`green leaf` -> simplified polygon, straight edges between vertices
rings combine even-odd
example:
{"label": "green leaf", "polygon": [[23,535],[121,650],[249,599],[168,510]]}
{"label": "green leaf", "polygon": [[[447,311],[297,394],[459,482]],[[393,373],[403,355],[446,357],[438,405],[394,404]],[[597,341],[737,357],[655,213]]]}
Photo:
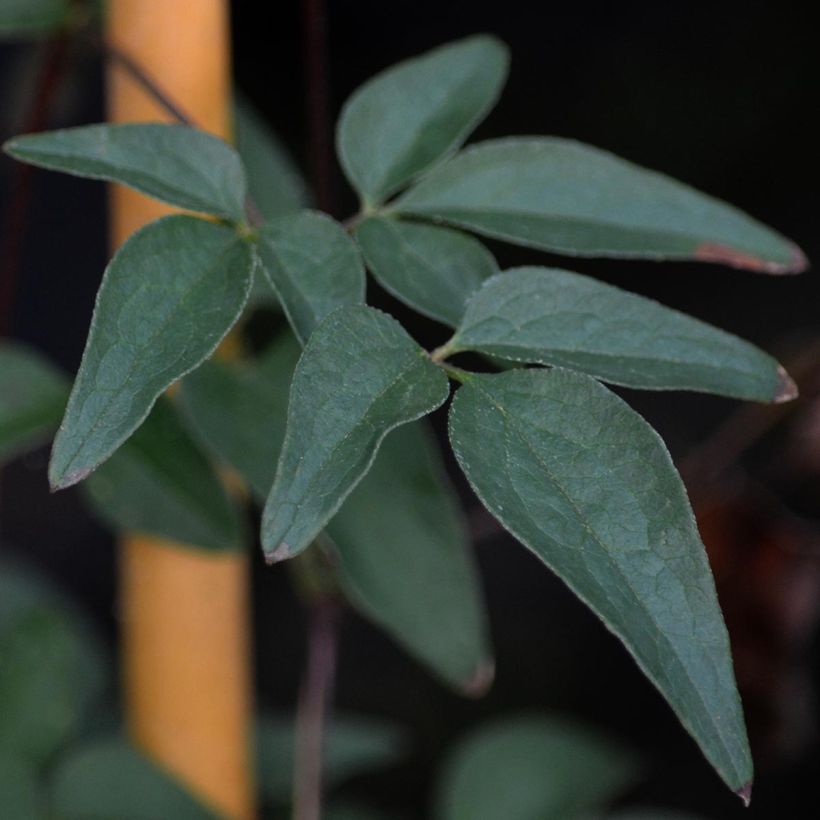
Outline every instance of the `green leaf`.
{"label": "green leaf", "polygon": [[679,312],[588,277],[561,270],[529,267],[515,269],[494,277],[470,300],[462,323],[449,345],[453,352],[473,350],[521,362],[555,365],[577,370],[615,384],[644,389],[686,389],[762,401],[784,401],[796,397],[796,386],[773,358],[747,342]]}
{"label": "green leaf", "polygon": [[75,731],[90,699],[97,695],[103,678],[98,659],[81,642],[82,635],[76,632],[62,610],[46,604],[38,604],[26,608],[0,630],[0,758],[6,757],[36,765],[46,762]]}
{"label": "green leaf", "polygon": [[706,556],[682,482],[660,437],[638,414],[599,383],[584,375],[557,369],[512,371],[502,374],[474,376],[457,392],[450,411],[450,437],[460,465],[480,499],[506,529],[551,567],[624,643],[645,674],[661,692],[722,778],[736,791],[747,787],[753,773],[741,706],[734,679],[729,644]]}
{"label": "green leaf", "polygon": [[53,489],[62,489],[80,481],[109,456],[132,434],[145,418],[159,395],[178,378],[194,368],[210,355],[240,315],[250,289],[254,264],[253,249],[229,228],[187,216],[169,216],[138,230],[118,251],[105,272],[97,299],[84,355],[52,453],[49,476]]}
{"label": "green leaf", "polygon": [[100,124],[21,136],[4,143],[4,150],[14,158],[37,166],[78,176],[122,183],[159,200],[189,210],[213,214],[240,222],[244,219],[245,177],[239,157],[235,150],[213,135],[187,126],[155,123],[131,123],[116,125]]}
{"label": "green leaf", "polygon": [[635,763],[631,756],[618,746],[582,728],[563,721],[529,715],[521,718],[503,720],[482,728],[460,743],[445,766],[439,790],[436,815],[439,820],[548,820],[568,820],[592,809],[604,806],[629,784],[635,773]]}
{"label": "green leaf", "polygon": [[801,272],[808,262],[798,248],[790,241],[735,208],[665,176],[636,166],[607,152],[568,140],[546,138],[511,138],[481,143],[469,148],[430,173],[396,203],[396,212],[439,220],[513,243],[574,255],[713,261],[767,273]]}
{"label": "green leaf", "polygon": [[16,760],[0,757],[0,805],[3,811],[3,816],[13,820],[45,820],[48,816],[45,810],[43,798],[34,767]]}
{"label": "green leaf", "polygon": [[258,232],[260,257],[265,274],[281,302],[297,337],[304,343],[322,319],[338,307],[364,303],[365,273],[358,249],[353,241],[339,224],[324,214],[313,211],[302,211],[297,214],[282,217],[266,225]]}
{"label": "green leaf", "polygon": [[422,313],[451,326],[456,326],[462,318],[467,300],[492,275],[498,273],[498,266],[492,254],[478,241],[460,232],[444,228],[380,217],[371,217],[356,228],[356,236],[370,270],[381,285],[400,300]]}
{"label": "green leaf", "polygon": [[69,12],[69,0],[4,0],[0,5],[0,38],[33,37],[43,36],[51,33],[62,26],[67,20]]}
{"label": "green leaf", "polygon": [[382,439],[391,429],[430,413],[444,402],[448,394],[448,379],[394,319],[370,307],[346,307],[335,311],[314,331],[297,366],[291,388],[285,437],[274,483],[263,514],[262,544],[269,561],[289,558],[307,547],[334,514],[371,466]]}
{"label": "green leaf", "polygon": [[0,464],[47,440],[57,427],[65,407],[68,394],[68,383],[63,374],[38,354],[21,345],[5,342],[0,344]]}
{"label": "green leaf", "polygon": [[[375,720],[341,715],[336,717],[328,728],[323,757],[323,778],[325,787],[330,790],[351,778],[366,772],[394,764],[405,752],[405,740],[403,731],[394,725]],[[292,718],[264,714],[257,723],[257,782],[264,797],[271,801],[288,804],[293,792],[294,733]]]}
{"label": "green leaf", "polygon": [[[211,465],[189,437],[170,400],[160,397],[145,422],[111,459],[90,476],[85,486],[97,514],[114,529],[147,532],[197,547],[218,550],[242,548],[243,542],[242,523]],[[222,417],[224,427],[234,427],[239,421],[231,417]]]}
{"label": "green leaf", "polygon": [[209,361],[182,380],[181,407],[189,427],[198,440],[221,462],[237,470],[259,499],[264,500],[271,488],[284,435],[291,376],[302,350],[295,338],[288,332],[275,341],[261,358],[254,363]]}
{"label": "green leaf", "polygon": [[435,442],[422,422],[401,426],[386,437],[371,469],[328,525],[328,532],[338,548],[341,585],[356,607],[395,638],[404,647],[452,685],[470,694],[481,694],[492,681],[493,666],[481,593],[464,523],[455,493],[443,470]]}
{"label": "green leaf", "polygon": [[75,751],[57,767],[52,784],[53,804],[56,815],[62,820],[153,820],[163,818],[178,820],[219,820],[220,815],[208,808],[184,788],[174,777],[134,749],[125,741],[118,738],[110,738],[88,744]]}
{"label": "green leaf", "polygon": [[492,36],[477,35],[440,47],[388,69],[370,79],[351,96],[343,108],[337,128],[337,152],[348,179],[361,195],[366,205],[377,204],[458,147],[495,104],[507,76],[508,54],[506,47]]}
{"label": "green leaf", "polygon": [[249,194],[265,219],[269,220],[308,206],[310,198],[305,182],[288,154],[280,142],[248,100],[235,93],[233,110],[237,150],[247,173]]}

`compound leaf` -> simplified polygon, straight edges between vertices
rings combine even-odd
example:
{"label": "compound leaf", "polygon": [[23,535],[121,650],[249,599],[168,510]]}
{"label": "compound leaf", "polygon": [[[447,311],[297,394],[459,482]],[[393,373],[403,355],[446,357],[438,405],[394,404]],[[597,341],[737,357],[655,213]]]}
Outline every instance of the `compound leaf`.
{"label": "compound leaf", "polygon": [[507,47],[491,36],[478,35],[443,46],[392,67],[370,79],[351,96],[342,110],[337,129],[337,152],[347,177],[367,205],[378,203],[459,146],[495,103],[506,78],[508,67]]}
{"label": "compound leaf", "polygon": [[262,545],[270,561],[292,557],[309,545],[371,466],[382,439],[391,429],[420,417],[440,406],[448,396],[448,379],[395,320],[380,311],[364,306],[341,308],[327,317],[312,335],[297,366],[291,387],[285,438],[274,482],[265,506],[262,528]]}
{"label": "compound leaf", "polygon": [[163,218],[136,232],[119,250],[106,269],[97,299],[84,355],[53,450],[49,472],[52,487],[59,490],[82,480],[121,445],[144,420],[158,396],[177,379],[207,359],[240,315],[251,285],[254,265],[253,248],[227,227],[182,215]]}
{"label": "compound leaf", "polygon": [[296,214],[282,217],[264,226],[258,233],[260,258],[267,278],[280,300],[297,337],[304,343],[321,320],[337,307],[364,303],[365,271],[358,248],[340,225],[324,214],[313,211],[302,211]]}
{"label": "compound leaf", "polygon": [[513,371],[502,374],[474,376],[457,392],[450,413],[450,437],[461,467],[482,502],[509,531],[554,570],[624,643],[648,678],[655,684],[726,783],[737,792],[747,788],[752,776],[752,764],[732,666],[729,643],[705,553],[684,488],[661,439],[643,419],[604,386],[582,374],[558,369]]}
{"label": "compound leaf", "polygon": [[130,123],[116,125],[100,124],[20,136],[5,143],[4,150],[16,159],[41,167],[80,176],[122,183],[147,195],[184,209],[217,215],[236,221],[243,221],[246,184],[241,162],[235,150],[213,135],[188,126],[156,123]]}
{"label": "compound leaf", "polygon": [[379,283],[400,300],[424,314],[454,327],[460,323],[467,299],[492,275],[498,273],[498,266],[492,254],[474,238],[460,232],[445,228],[381,217],[371,217],[356,228],[356,238],[361,247],[368,266]]}
{"label": "compound leaf", "polygon": [[641,168],[607,152],[569,140],[545,137],[541,138],[511,138],[475,144],[431,172],[395,204],[395,211],[445,222],[513,243],[574,255],[713,261],[766,273],[798,272],[806,268],[806,258],[792,242],[731,206],[661,174]]}
{"label": "compound leaf", "polygon": [[686,389],[762,401],[785,401],[797,395],[795,385],[777,361],[748,342],[660,304],[590,278],[562,270],[530,267],[510,270],[489,280],[470,300],[462,323],[451,343],[453,351],[473,350],[517,361],[555,365],[577,370],[615,384],[646,389]]}
{"label": "compound leaf", "polygon": [[[170,401],[161,396],[143,424],[108,461],[89,477],[85,488],[99,516],[116,529],[146,532],[198,547],[216,550],[236,549],[242,546],[242,526],[238,515],[213,469],[188,435]],[[236,420],[227,425],[223,416],[223,426],[233,427]]]}

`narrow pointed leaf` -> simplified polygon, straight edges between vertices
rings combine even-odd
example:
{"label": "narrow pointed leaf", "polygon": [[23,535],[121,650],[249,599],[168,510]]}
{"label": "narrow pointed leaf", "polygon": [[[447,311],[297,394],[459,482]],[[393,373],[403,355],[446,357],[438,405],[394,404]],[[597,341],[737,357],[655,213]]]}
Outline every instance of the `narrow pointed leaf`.
{"label": "narrow pointed leaf", "polygon": [[462,323],[451,343],[453,350],[473,350],[521,362],[555,365],[581,371],[612,383],[636,388],[693,390],[761,401],[785,401],[797,395],[795,385],[774,358],[743,340],[658,303],[586,277],[563,270],[530,267],[514,269],[491,279],[470,300]]}
{"label": "narrow pointed leaf", "polygon": [[211,465],[189,437],[170,401],[160,397],[145,422],[121,448],[87,480],[86,488],[98,515],[115,529],[146,532],[198,547],[216,550],[236,549],[242,547],[242,528],[240,519]]}
{"label": "narrow pointed leaf", "polygon": [[507,48],[493,37],[478,35],[440,47],[390,68],[370,79],[352,95],[343,108],[337,128],[337,152],[348,179],[367,204],[377,203],[457,148],[494,105],[506,78],[508,67]]}
{"label": "narrow pointed leaf", "polygon": [[364,267],[357,247],[340,225],[325,215],[311,210],[273,220],[259,231],[259,253],[264,272],[282,304],[297,337],[304,343],[321,320],[338,307],[363,303],[365,288]]}
{"label": "narrow pointed leaf", "polygon": [[740,702],[735,683],[728,640],[706,556],[684,488],[659,435],[636,413],[602,385],[584,375],[557,369],[514,371],[502,374],[472,377],[457,393],[450,412],[450,435],[459,463],[478,496],[503,526],[554,570],[624,643],[648,678],[656,685],[722,778],[735,791],[751,781],[752,767]]}
{"label": "narrow pointed leaf", "polygon": [[263,513],[262,545],[269,560],[280,560],[296,554],[309,545],[369,469],[384,436],[395,427],[427,414],[443,403],[449,393],[446,376],[394,319],[369,307],[339,308],[313,332],[296,369],[291,387],[285,438],[275,479]]}
{"label": "narrow pointed leaf", "polygon": [[233,108],[237,150],[247,173],[249,194],[265,219],[272,219],[308,206],[310,198],[305,182],[292,160],[276,136],[268,127],[261,116],[247,100],[236,94]]}
{"label": "narrow pointed leaf", "polygon": [[234,468],[248,484],[258,498],[264,500],[271,488],[284,435],[290,382],[301,349],[293,336],[288,333],[274,343],[261,359],[254,363],[208,361],[183,380],[180,400],[188,425],[199,441],[221,462]]}
{"label": "narrow pointed leaf", "polygon": [[160,818],[179,820],[218,820],[221,816],[207,807],[185,789],[183,785],[167,771],[143,755],[124,740],[115,737],[89,743],[73,751],[57,767],[52,784],[52,801],[55,814],[62,820],[114,820],[156,820]]}
{"label": "narrow pointed leaf", "polygon": [[468,235],[450,229],[380,217],[373,217],[364,221],[356,230],[356,238],[360,245],[369,268],[381,285],[400,300],[424,314],[454,327],[460,323],[467,299],[492,275],[498,273],[498,266],[491,253],[480,243]]}
{"label": "narrow pointed leaf", "polygon": [[[342,714],[335,717],[328,727],[323,757],[323,779],[326,789],[332,790],[350,778],[369,771],[386,767],[397,762],[406,748],[404,733],[400,727],[382,721]],[[256,744],[257,778],[262,794],[267,800],[279,803],[289,803],[292,798],[295,752],[294,721],[289,717],[267,714],[259,719],[256,726]]]}
{"label": "narrow pointed leaf", "polygon": [[57,29],[68,20],[70,4],[69,0],[4,0],[0,5],[0,38],[35,37],[47,35]]}
{"label": "narrow pointed leaf", "polygon": [[572,723],[531,715],[497,722],[479,730],[460,743],[446,764],[439,789],[435,820],[539,820],[567,820],[606,806],[633,780],[636,767],[632,756],[619,746]]}
{"label": "narrow pointed leaf", "polygon": [[56,430],[65,407],[69,389],[68,379],[44,358],[20,344],[2,343],[0,347],[0,463],[44,442]]}
{"label": "narrow pointed leaf", "polygon": [[153,223],[135,233],[116,254],[107,269],[98,294],[87,344],[61,427],[53,446],[49,477],[55,490],[75,484],[112,454],[144,420],[159,394],[210,355],[241,313],[251,285],[254,262],[253,249],[229,228],[186,216],[170,216]]}
{"label": "narrow pointed leaf", "polygon": [[79,176],[122,183],[152,197],[184,209],[218,215],[236,221],[243,221],[246,182],[241,163],[235,150],[213,135],[188,126],[154,123],[131,123],[116,125],[100,124],[21,136],[4,143],[4,150],[16,159],[41,167]]}
{"label": "narrow pointed leaf", "polygon": [[691,259],[723,263],[765,273],[801,272],[808,263],[796,245],[736,208],[663,175],[643,168],[598,149],[565,139],[545,138],[512,138],[475,144],[432,172],[399,200],[395,210],[467,228],[488,236],[536,248],[575,255],[664,259]]}
{"label": "narrow pointed leaf", "polygon": [[423,422],[401,426],[386,437],[370,471],[346,501],[327,528],[338,549],[340,576],[343,588],[356,606],[449,684],[469,694],[482,694],[493,680],[493,663],[477,574],[455,492],[446,477],[435,444]]}

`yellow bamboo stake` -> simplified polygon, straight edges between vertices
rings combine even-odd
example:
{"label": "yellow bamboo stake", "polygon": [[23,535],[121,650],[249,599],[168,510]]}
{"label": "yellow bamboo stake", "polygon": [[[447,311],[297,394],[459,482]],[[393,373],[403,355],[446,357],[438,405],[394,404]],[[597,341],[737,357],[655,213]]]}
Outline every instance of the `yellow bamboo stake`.
{"label": "yellow bamboo stake", "polygon": [[[121,539],[121,604],[123,639],[123,671],[127,721],[131,737],[147,753],[178,776],[194,792],[224,816],[237,820],[250,820],[254,814],[250,753],[250,722],[251,706],[247,555],[234,553],[215,554],[134,532]],[[229,134],[230,55],[227,0],[108,0],[107,41],[141,67],[200,126],[226,138]],[[109,117],[112,121],[169,121],[170,115],[120,65],[112,62],[107,72]],[[115,248],[137,228],[171,210],[128,189],[111,187],[111,241]]]}

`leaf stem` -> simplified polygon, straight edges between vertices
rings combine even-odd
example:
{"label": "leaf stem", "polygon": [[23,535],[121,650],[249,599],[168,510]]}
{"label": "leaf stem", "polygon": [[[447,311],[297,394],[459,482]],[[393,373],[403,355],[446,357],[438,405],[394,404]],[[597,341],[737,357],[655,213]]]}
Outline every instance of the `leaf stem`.
{"label": "leaf stem", "polygon": [[448,376],[454,380],[462,384],[466,383],[472,378],[474,374],[461,368],[448,364],[445,362],[438,362],[439,366],[443,369]]}
{"label": "leaf stem", "polygon": [[430,356],[431,360],[437,364],[441,364],[450,356],[456,352],[455,335],[445,343],[432,351],[431,351]]}
{"label": "leaf stem", "polygon": [[338,629],[341,611],[336,602],[328,598],[317,600],[310,608],[308,635],[308,656],[306,673],[300,692],[296,717],[293,797],[294,803],[293,820],[320,820],[323,788],[323,753],[325,729],[331,704],[332,693],[335,681],[338,647]]}

